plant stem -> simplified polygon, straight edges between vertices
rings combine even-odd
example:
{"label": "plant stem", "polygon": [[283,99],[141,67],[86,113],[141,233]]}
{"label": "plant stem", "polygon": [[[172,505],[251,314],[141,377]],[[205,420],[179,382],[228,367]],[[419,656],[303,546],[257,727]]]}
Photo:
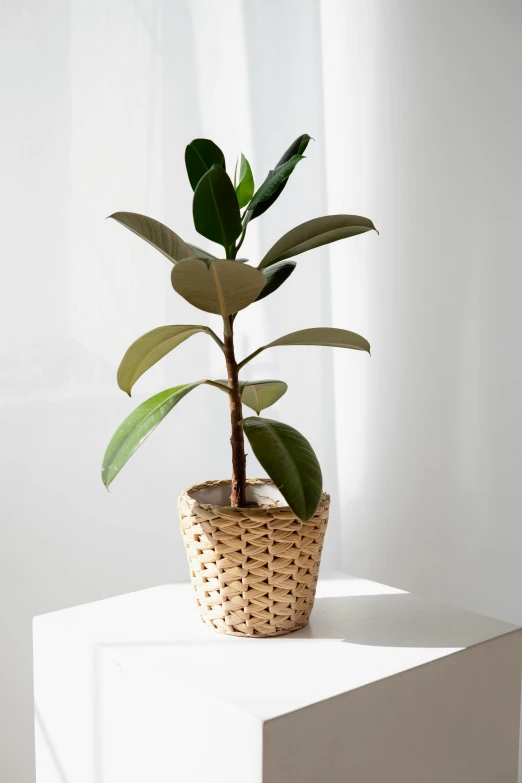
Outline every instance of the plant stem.
{"label": "plant stem", "polygon": [[230,335],[224,334],[224,351],[228,378],[231,427],[232,467],[231,500],[231,507],[244,507],[246,503],[246,459],[244,447],[244,436],[241,421],[243,417],[241,398],[238,376],[238,367],[235,357],[232,320],[230,317]]}
{"label": "plant stem", "polygon": [[235,249],[235,253],[234,258],[236,257],[237,253],[242,245],[245,238],[246,233],[249,221],[250,221],[252,212],[246,210],[243,217],[243,229],[239,239],[239,241]]}
{"label": "plant stem", "polygon": [[222,351],[224,348],[223,342],[220,339],[210,327],[205,327],[205,330],[208,335],[213,339],[220,348]]}
{"label": "plant stem", "polygon": [[252,353],[249,355],[238,364],[238,371],[247,363],[257,356],[257,355],[270,346],[261,346],[261,347],[257,349]]}

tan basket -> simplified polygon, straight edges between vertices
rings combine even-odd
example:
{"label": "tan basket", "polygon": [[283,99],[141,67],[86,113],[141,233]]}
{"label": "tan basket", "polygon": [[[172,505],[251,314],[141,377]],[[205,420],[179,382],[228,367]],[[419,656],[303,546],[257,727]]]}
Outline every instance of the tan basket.
{"label": "tan basket", "polygon": [[287,634],[306,625],[313,607],[324,537],[327,524],[330,498],[324,492],[315,516],[303,525],[288,506],[276,505],[278,491],[269,479],[249,479],[247,493],[257,504],[242,509],[219,504],[230,498],[230,481],[214,481],[192,486],[179,497],[179,506],[182,536],[186,546],[192,581],[201,618],[210,627],[222,633],[245,637],[263,637]]}

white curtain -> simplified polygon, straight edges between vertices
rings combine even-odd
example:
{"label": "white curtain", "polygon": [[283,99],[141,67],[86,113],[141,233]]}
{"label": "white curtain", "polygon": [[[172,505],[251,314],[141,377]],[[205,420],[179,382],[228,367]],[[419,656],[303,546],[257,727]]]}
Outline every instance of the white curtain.
{"label": "white curtain", "polygon": [[[216,346],[203,336],[194,337],[142,378],[131,401],[116,387],[115,372],[124,350],[141,333],[166,323],[212,323],[171,292],[168,261],[105,216],[117,210],[143,211],[170,225],[188,241],[198,241],[191,219],[191,192],[184,169],[183,148],[192,137],[210,136],[223,148],[231,165],[240,150],[250,159],[258,183],[293,139],[305,131],[315,139],[277,204],[253,225],[243,251],[253,262],[288,228],[320,214],[344,212],[370,216],[381,231],[300,256],[296,272],[281,290],[237,319],[240,355],[292,329],[329,324],[358,331],[371,339],[373,356],[325,349],[275,349],[249,365],[249,376],[283,378],[290,391],[270,413],[303,431],[316,448],[334,502],[324,564],[434,595],[513,621],[520,621],[522,419],[520,214],[522,113],[519,99],[522,13],[516,0],[467,0],[420,3],[410,0],[6,0],[0,1],[2,228],[0,242],[3,276],[1,363],[2,498],[0,555],[2,779],[20,783],[32,780],[31,616],[186,576],[185,558],[177,529],[176,496],[190,482],[229,475],[228,414],[221,394],[204,387],[185,399],[133,458],[107,494],[98,475],[104,448],[115,427],[142,399],[167,386],[223,372]],[[249,474],[261,470],[250,457]]]}

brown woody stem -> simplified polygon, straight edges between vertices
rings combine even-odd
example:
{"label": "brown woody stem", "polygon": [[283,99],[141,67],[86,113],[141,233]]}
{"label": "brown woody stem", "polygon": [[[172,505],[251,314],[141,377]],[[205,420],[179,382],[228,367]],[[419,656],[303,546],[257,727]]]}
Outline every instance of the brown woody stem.
{"label": "brown woody stem", "polygon": [[230,317],[230,334],[224,336],[224,352],[228,378],[231,425],[232,469],[231,500],[231,507],[244,507],[246,503],[246,459],[244,447],[244,435],[241,423],[243,416],[241,398],[241,394],[238,377],[238,366],[235,358],[232,319]]}

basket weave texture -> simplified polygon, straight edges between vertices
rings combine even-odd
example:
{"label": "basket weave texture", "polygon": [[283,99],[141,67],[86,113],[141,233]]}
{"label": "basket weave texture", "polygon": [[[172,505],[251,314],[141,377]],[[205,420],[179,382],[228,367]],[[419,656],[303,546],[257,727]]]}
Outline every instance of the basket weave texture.
{"label": "basket weave texture", "polygon": [[[271,637],[289,633],[306,625],[313,607],[324,537],[328,519],[330,497],[323,492],[316,514],[304,525],[289,507],[256,505],[240,508],[224,507],[196,501],[192,496],[194,492],[222,485],[230,485],[230,481],[212,481],[190,487],[178,498],[182,535],[186,548],[195,595],[202,621],[218,632],[243,637]],[[265,479],[249,479],[249,485],[267,485],[273,483]]]}

